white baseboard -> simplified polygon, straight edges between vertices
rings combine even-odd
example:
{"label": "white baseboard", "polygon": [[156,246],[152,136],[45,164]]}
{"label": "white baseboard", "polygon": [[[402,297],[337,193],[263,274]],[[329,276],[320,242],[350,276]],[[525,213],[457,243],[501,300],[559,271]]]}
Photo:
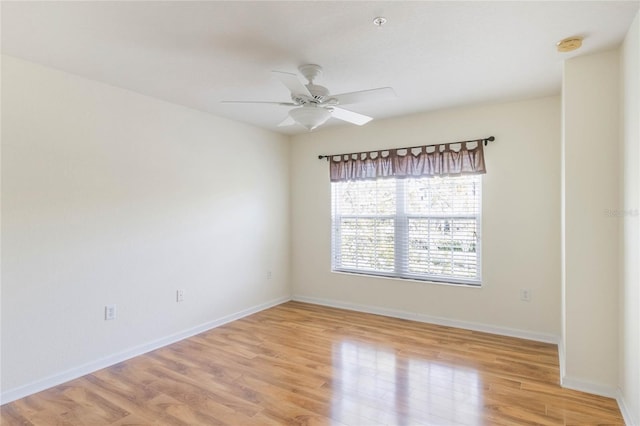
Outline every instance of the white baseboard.
{"label": "white baseboard", "polygon": [[160,348],[233,321],[289,301],[291,297],[285,296],[240,311],[215,320],[210,321],[177,333],[149,342],[131,348],[84,364],[62,372],[54,374],[44,378],[13,389],[3,390],[0,396],[0,404],[5,404],[52,387],[91,373],[129,359]]}
{"label": "white baseboard", "polygon": [[626,425],[629,426],[640,426],[640,419],[635,419],[625,402],[624,397],[621,390],[619,388],[616,397],[617,402],[621,412]]}
{"label": "white baseboard", "polygon": [[558,344],[559,340],[558,336],[550,334],[540,333],[491,325],[432,316],[416,313],[367,305],[353,304],[353,303],[321,298],[310,297],[299,295],[293,295],[292,300],[314,304],[380,315],[397,318],[410,320],[427,323],[453,327],[524,339],[547,343]]}
{"label": "white baseboard", "polygon": [[638,421],[633,420],[631,413],[625,403],[621,390],[599,384],[574,379],[566,377],[564,345],[561,339],[558,344],[560,372],[560,383],[562,387],[589,393],[616,399],[618,405],[626,425],[629,426],[640,426]]}
{"label": "white baseboard", "polygon": [[611,386],[580,379],[573,378],[565,376],[560,378],[561,386],[565,388],[610,398],[617,399],[618,393],[618,389]]}
{"label": "white baseboard", "polygon": [[561,387],[615,399],[621,412],[626,426],[640,426],[640,419],[635,419],[625,402],[622,392],[619,388],[600,384],[578,379],[563,377],[561,376]]}

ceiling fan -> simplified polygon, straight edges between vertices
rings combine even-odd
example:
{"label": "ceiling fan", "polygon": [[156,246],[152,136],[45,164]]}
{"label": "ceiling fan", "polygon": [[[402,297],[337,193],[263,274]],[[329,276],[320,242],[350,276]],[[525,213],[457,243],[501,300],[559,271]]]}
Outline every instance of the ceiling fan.
{"label": "ceiling fan", "polygon": [[371,117],[341,108],[337,105],[343,105],[383,100],[395,97],[395,93],[392,88],[388,87],[331,95],[328,89],[320,85],[314,84],[314,80],[322,74],[322,69],[319,65],[311,64],[301,65],[298,69],[309,83],[303,84],[296,74],[278,71],[272,71],[273,75],[281,81],[291,92],[291,102],[247,101],[223,101],[227,103],[250,103],[271,104],[295,107],[290,110],[287,118],[277,126],[280,127],[298,124],[303,126],[310,131],[325,123],[331,117],[358,125],[363,125],[372,120]]}

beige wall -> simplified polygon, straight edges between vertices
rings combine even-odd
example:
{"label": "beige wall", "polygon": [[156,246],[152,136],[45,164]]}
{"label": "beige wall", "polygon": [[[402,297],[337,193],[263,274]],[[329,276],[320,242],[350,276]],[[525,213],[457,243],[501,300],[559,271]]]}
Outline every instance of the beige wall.
{"label": "beige wall", "polygon": [[[9,57],[2,57],[2,389],[4,398],[28,393],[157,344],[161,344],[251,309],[289,298],[289,138]],[[114,303],[118,305],[118,320],[104,321],[104,305]],[[176,289],[186,289],[186,301],[176,304]]]}
{"label": "beige wall", "polygon": [[640,261],[640,214],[640,175],[639,171],[640,165],[640,14],[637,14],[621,49],[622,109],[622,136],[621,163],[623,168],[622,183],[622,207],[623,213],[620,217],[622,257],[620,304],[621,319],[620,338],[620,364],[619,379],[624,409],[628,417],[628,424],[640,424]]}
{"label": "beige wall", "polygon": [[618,66],[619,52],[615,50],[592,55],[576,57],[565,62],[563,88],[563,149],[564,153],[563,176],[564,187],[563,232],[564,261],[563,292],[564,329],[563,334],[564,364],[563,385],[614,396],[617,388],[618,308],[618,257],[619,163],[618,151],[619,123],[619,71]]}
{"label": "beige wall", "polygon": [[[560,335],[560,160],[560,98],[551,97],[528,101],[455,109],[373,122],[363,127],[344,127],[299,135],[293,138],[291,159],[292,235],[292,281],[294,297],[302,299],[420,319],[485,329],[552,341]],[[486,148],[487,173],[483,178],[483,285],[481,289],[430,283],[332,273],[330,263],[330,188],[327,163],[316,158],[320,154],[344,153],[486,137],[492,135],[498,139]],[[530,289],[532,296],[531,302],[520,301],[521,288]]]}

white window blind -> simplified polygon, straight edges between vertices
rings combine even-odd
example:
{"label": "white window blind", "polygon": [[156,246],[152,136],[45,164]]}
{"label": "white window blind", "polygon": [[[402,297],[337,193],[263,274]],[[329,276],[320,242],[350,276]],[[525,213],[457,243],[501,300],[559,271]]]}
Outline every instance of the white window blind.
{"label": "white window blind", "polygon": [[481,240],[480,236],[481,216],[481,175],[465,175],[452,177],[394,178],[383,178],[370,180],[332,182],[332,267],[334,271],[350,272],[393,277],[476,285],[481,284]]}

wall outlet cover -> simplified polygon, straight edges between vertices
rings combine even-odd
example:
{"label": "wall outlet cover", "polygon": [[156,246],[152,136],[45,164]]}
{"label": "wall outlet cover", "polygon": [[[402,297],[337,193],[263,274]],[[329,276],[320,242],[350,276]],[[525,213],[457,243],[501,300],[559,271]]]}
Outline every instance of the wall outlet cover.
{"label": "wall outlet cover", "polygon": [[106,305],[105,308],[105,320],[115,320],[117,317],[117,307],[114,303],[110,305]]}

